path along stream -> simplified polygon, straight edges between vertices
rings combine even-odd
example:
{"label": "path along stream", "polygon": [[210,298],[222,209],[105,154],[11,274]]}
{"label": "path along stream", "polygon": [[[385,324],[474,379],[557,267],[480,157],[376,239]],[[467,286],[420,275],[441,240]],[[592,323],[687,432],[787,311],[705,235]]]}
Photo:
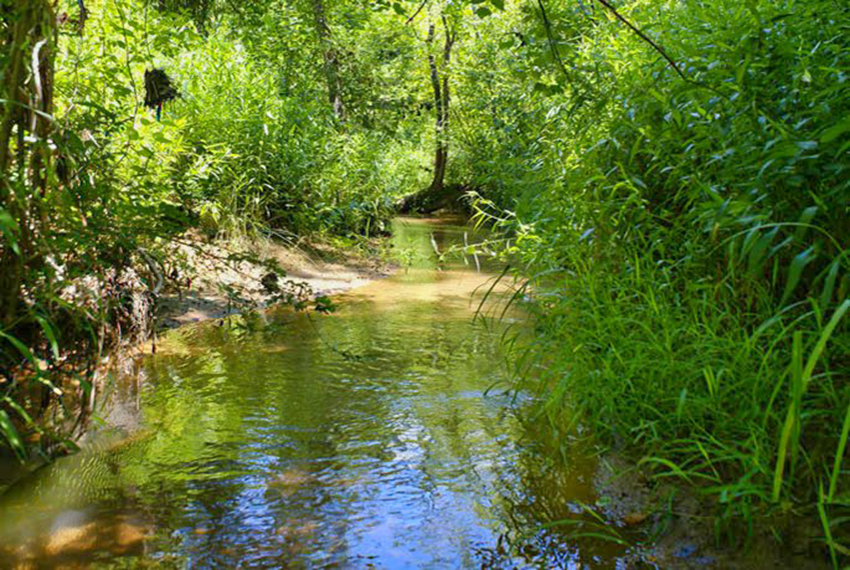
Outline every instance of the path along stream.
{"label": "path along stream", "polygon": [[476,239],[471,230],[447,222],[396,220],[393,243],[404,266],[394,277],[374,282],[336,298],[338,312],[327,315],[273,311],[250,319],[234,318],[177,329],[161,340],[157,354],[138,363],[138,374],[117,379],[101,427],[91,432],[82,452],[60,460],[13,487],[0,500],[0,567],[18,568],[606,568],[623,567],[629,549],[604,541],[570,536],[572,525],[545,525],[580,514],[582,503],[593,504],[594,463],[586,459],[553,462],[535,434],[540,431],[521,421],[529,396],[513,399],[498,382],[506,380],[503,332],[521,334],[523,322],[517,313],[490,324],[472,318],[499,266],[484,264],[479,272],[472,257],[440,260],[435,253]]}

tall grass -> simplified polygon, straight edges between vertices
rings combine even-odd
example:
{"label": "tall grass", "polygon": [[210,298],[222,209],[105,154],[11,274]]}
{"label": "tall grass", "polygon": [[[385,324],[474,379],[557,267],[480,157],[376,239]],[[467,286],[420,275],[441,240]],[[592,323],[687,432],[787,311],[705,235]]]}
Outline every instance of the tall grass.
{"label": "tall grass", "polygon": [[[845,319],[850,299],[825,315],[812,303],[801,302],[798,307],[775,314],[751,311],[720,296],[713,284],[679,280],[637,252],[630,262],[617,270],[609,265],[591,268],[593,258],[576,255],[571,264],[573,271],[539,309],[539,322],[546,343],[538,348],[550,396],[545,408],[554,425],[570,426],[579,416],[599,439],[628,454],[638,451],[636,458],[658,479],[678,479],[716,501],[722,520],[747,520],[789,509],[801,512],[815,508],[840,512],[850,493],[846,468],[841,465],[847,444],[850,391],[841,361],[848,349]],[[818,486],[829,490],[818,496]]]}
{"label": "tall grass", "polygon": [[[545,372],[537,388],[548,393],[544,408],[554,425],[566,431],[578,421],[586,422],[601,440],[632,456],[657,478],[680,480],[715,502],[721,529],[778,515],[806,513],[825,522],[823,539],[837,559],[845,549],[850,491],[846,455],[850,398],[850,349],[848,229],[850,83],[845,80],[850,53],[848,7],[830,0],[660,1],[633,0],[616,3],[621,14],[650,35],[676,61],[686,77],[684,81],[653,48],[623,27],[609,12],[581,10],[568,2],[548,2],[549,30],[533,8],[521,9],[521,27],[492,30],[499,41],[477,47],[481,57],[513,72],[506,80],[494,76],[486,97],[471,98],[480,70],[470,70],[462,173],[480,193],[479,209],[513,237],[511,252],[531,273],[549,276],[535,283],[541,340],[534,350]],[[551,60],[555,48],[567,66],[563,70]]]}

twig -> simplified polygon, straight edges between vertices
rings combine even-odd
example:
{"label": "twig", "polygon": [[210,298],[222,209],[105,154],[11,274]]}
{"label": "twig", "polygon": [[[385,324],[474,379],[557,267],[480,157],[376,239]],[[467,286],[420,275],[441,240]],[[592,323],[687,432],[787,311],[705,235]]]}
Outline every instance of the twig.
{"label": "twig", "polygon": [[551,25],[549,20],[542,0],[537,0],[541,13],[551,52],[559,65],[562,72],[568,79],[572,79],[563,62],[558,51],[551,29]]}
{"label": "twig", "polygon": [[610,4],[608,0],[596,0],[615,15],[614,16],[628,27],[662,56],[683,80],[688,81],[688,79],[675,62],[660,46],[624,17]]}
{"label": "twig", "polygon": [[[40,109],[44,107],[44,97],[41,73],[39,65],[40,52],[43,46],[47,43],[47,39],[43,39],[37,42],[32,52],[32,60],[31,64],[36,94],[36,106]],[[37,137],[36,131],[37,114],[33,113],[30,131]]]}
{"label": "twig", "polygon": [[79,34],[82,36],[85,28],[85,24],[89,16],[89,11],[85,5],[84,0],[79,0],[77,1],[80,12],[78,30]]}
{"label": "twig", "polygon": [[154,297],[158,296],[163,287],[164,283],[163,276],[156,266],[156,262],[152,258],[145,248],[138,248],[140,255],[150,270],[155,276],[157,281],[155,287],[148,287]]}
{"label": "twig", "polygon": [[406,24],[410,24],[418,15],[424,7],[427,4],[428,0],[423,0],[422,2],[412,16],[411,15],[405,23]]}

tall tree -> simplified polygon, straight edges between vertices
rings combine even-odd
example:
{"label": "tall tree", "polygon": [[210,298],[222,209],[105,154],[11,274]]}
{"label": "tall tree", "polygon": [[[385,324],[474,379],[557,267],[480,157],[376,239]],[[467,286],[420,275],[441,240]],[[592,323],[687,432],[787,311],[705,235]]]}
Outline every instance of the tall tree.
{"label": "tall tree", "polygon": [[429,25],[427,39],[430,76],[434,99],[435,113],[435,137],[434,176],[428,192],[434,194],[442,194],[448,157],[448,148],[447,133],[450,101],[449,78],[449,68],[452,48],[457,36],[457,30],[452,31],[444,14],[441,18],[444,29],[444,42],[442,56],[442,65],[438,66],[436,57],[432,47],[435,40],[435,27],[433,20]]}
{"label": "tall tree", "polygon": [[51,154],[48,141],[53,119],[53,73],[55,50],[55,16],[50,2],[43,0],[21,1],[9,14],[2,45],[3,59],[9,64],[3,74],[1,98],[5,100],[0,121],[0,170],[3,174],[0,184],[0,214],[6,214],[12,225],[6,233],[17,237],[10,247],[5,242],[0,249],[0,326],[9,327],[16,318],[21,302],[21,288],[26,268],[39,265],[42,259],[35,245],[39,229],[44,222],[42,203],[47,192],[48,171]]}
{"label": "tall tree", "polygon": [[399,211],[406,212],[415,210],[425,212],[434,211],[449,204],[456,196],[445,187],[445,178],[449,153],[448,132],[450,104],[450,67],[452,52],[458,33],[457,24],[453,29],[444,13],[440,17],[444,32],[442,54],[437,53],[434,47],[437,35],[434,20],[429,21],[427,35],[425,40],[428,56],[428,65],[435,112],[435,143],[432,181],[428,187],[406,197],[399,203]]}
{"label": "tall tree", "polygon": [[345,114],[342,96],[342,86],[339,66],[338,53],[334,46],[330,28],[327,22],[327,15],[323,0],[311,0],[317,33],[324,63],[324,72],[327,85],[329,100],[336,115],[340,120],[344,119]]}

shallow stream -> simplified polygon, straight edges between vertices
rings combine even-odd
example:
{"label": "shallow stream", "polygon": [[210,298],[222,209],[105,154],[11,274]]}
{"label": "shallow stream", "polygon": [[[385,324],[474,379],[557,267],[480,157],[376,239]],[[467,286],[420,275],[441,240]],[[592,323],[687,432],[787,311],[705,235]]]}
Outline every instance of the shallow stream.
{"label": "shallow stream", "polygon": [[[579,516],[583,504],[592,504],[595,466],[590,460],[552,461],[538,437],[541,428],[524,424],[522,409],[532,403],[529,396],[506,394],[505,338],[523,332],[522,316],[512,311],[498,321],[472,318],[501,268],[473,255],[439,258],[437,253],[479,239],[469,229],[449,223],[399,219],[392,239],[402,267],[396,275],[337,297],[338,311],[329,315],[278,310],[248,318],[232,318],[179,329],[161,339],[157,354],[140,360],[137,373],[117,380],[101,427],[93,431],[82,452],[60,460],[13,487],[0,500],[0,567],[39,568],[605,568],[624,567],[628,549],[608,541],[574,536],[574,525],[561,522]],[[493,293],[484,307],[498,301]]]}

